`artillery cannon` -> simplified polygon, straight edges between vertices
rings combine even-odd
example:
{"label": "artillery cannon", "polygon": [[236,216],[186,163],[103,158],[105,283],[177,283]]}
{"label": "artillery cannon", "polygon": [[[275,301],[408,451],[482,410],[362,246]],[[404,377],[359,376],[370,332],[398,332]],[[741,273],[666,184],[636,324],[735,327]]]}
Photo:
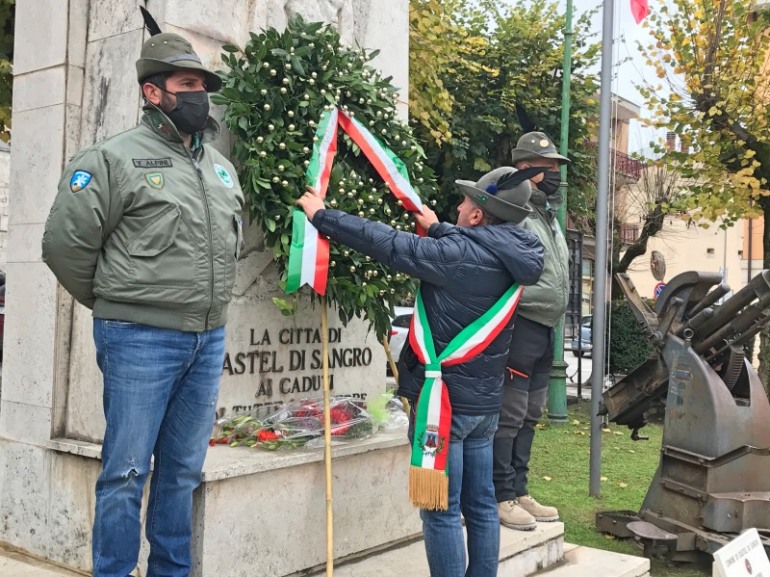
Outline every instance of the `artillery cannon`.
{"label": "artillery cannon", "polygon": [[757,528],[770,555],[770,403],[755,370],[745,357],[743,346],[770,321],[770,270],[765,270],[733,296],[719,273],[686,272],[671,279],[651,311],[626,275],[617,278],[641,327],[654,346],[648,360],[604,392],[602,413],[615,423],[629,426],[636,441],[650,411],[663,405],[665,412],[660,464],[637,516],[626,512],[597,513],[597,528],[624,537],[635,536],[643,542],[648,553],[659,551],[675,561],[694,561],[717,550],[747,528]]}

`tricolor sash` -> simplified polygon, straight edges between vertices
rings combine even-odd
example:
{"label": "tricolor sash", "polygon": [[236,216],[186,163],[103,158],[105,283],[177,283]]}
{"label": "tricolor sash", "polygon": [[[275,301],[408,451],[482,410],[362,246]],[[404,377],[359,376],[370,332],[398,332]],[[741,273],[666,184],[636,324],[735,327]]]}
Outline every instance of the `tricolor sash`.
{"label": "tricolor sash", "polygon": [[447,389],[442,377],[442,367],[465,363],[480,354],[499,334],[511,319],[523,290],[518,284],[513,284],[489,310],[455,336],[440,355],[436,355],[434,343],[422,300],[421,291],[418,291],[409,334],[410,345],[421,363],[425,365],[425,381],[417,402],[409,481],[409,494],[411,502],[417,507],[432,510],[446,510],[448,506],[448,453],[451,430],[452,410]]}
{"label": "tricolor sash", "polygon": [[[341,128],[361,150],[391,191],[402,203],[407,210],[414,212],[422,212],[422,201],[411,185],[406,167],[400,159],[357,120],[336,107],[329,112],[324,112],[318,125],[311,158],[306,173],[306,182],[325,197],[337,148],[337,127]],[[317,294],[324,295],[326,291],[329,263],[329,243],[308,220],[301,208],[297,207],[293,210],[292,236],[289,257],[286,293],[293,293],[306,284],[310,285]],[[418,234],[425,234],[419,229]]]}

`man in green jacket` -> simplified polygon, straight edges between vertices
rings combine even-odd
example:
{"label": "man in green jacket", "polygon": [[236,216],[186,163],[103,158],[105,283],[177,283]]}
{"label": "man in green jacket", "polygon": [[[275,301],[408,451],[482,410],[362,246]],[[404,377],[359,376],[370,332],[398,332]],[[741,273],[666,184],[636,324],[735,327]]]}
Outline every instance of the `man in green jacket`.
{"label": "man in green jacket", "polygon": [[233,165],[205,141],[219,128],[209,116],[208,93],[220,89],[222,80],[204,68],[188,41],[176,34],[160,33],[145,41],[136,68],[146,108],[139,126],[83,150],[66,167],[43,234],[43,259],[66,290],[81,304],[93,310],[97,362],[103,374],[106,427],[102,451],[102,471],[97,481],[93,535],[93,577],[126,577],[137,565],[141,533],[140,504],[152,457],[154,461],[145,531],[150,544],[147,577],[187,577],[191,566],[190,546],[193,490],[198,486],[214,419],[224,355],[224,330],[240,245],[243,197]]}
{"label": "man in green jacket", "polygon": [[519,226],[534,233],[544,245],[544,269],[539,281],[524,291],[518,306],[508,361],[499,426],[494,441],[494,468],[493,475],[500,519],[503,525],[520,530],[533,530],[537,521],[556,521],[559,517],[556,507],[542,505],[530,495],[527,486],[528,466],[535,429],[545,405],[554,349],[554,327],[566,310],[569,290],[569,257],[566,241],[555,218],[555,210],[561,202],[559,166],[570,161],[558,154],[551,140],[542,132],[530,132],[521,137],[512,153],[513,164],[518,170],[545,168],[530,179],[533,188],[529,204],[534,211]]}

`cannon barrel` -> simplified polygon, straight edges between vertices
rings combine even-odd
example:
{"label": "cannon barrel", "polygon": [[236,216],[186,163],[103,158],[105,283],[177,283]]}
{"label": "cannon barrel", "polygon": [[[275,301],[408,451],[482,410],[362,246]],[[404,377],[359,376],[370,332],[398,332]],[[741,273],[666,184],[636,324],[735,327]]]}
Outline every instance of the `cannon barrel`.
{"label": "cannon barrel", "polygon": [[755,335],[759,333],[762,329],[770,320],[770,314],[766,314],[761,317],[746,331],[730,343],[723,344],[719,349],[712,353],[705,356],[704,357],[707,362],[711,364],[730,349],[731,346],[741,346],[750,341]]}
{"label": "cannon barrel", "polygon": [[710,306],[702,310],[693,316],[689,320],[681,332],[683,335],[684,329],[690,329],[694,330],[713,317],[714,313],[714,309]]}
{"label": "cannon barrel", "polygon": [[698,342],[709,336],[713,335],[736,318],[740,312],[758,298],[762,300],[765,295],[770,294],[770,270],[765,270],[756,276],[744,287],[725,301],[722,305],[715,309],[714,315],[710,319],[694,329],[695,335],[693,342]]}
{"label": "cannon barrel", "polygon": [[721,298],[730,292],[730,287],[726,282],[722,282],[719,286],[710,292],[689,311],[690,318],[692,319],[702,311],[714,304]]}
{"label": "cannon barrel", "polygon": [[762,318],[765,309],[770,308],[770,292],[762,295],[757,303],[751,304],[743,309],[731,320],[720,328],[714,333],[701,340],[694,345],[694,349],[700,354],[706,353],[711,349],[723,342],[730,343],[743,334],[751,329],[758,319]]}

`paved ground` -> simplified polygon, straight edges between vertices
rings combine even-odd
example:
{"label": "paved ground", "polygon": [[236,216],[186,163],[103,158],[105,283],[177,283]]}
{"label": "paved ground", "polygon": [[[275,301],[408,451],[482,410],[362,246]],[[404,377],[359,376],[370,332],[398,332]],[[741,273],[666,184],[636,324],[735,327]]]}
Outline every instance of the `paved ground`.
{"label": "paved ground", "polygon": [[[564,360],[568,363],[567,374],[567,396],[585,399],[591,399],[591,386],[592,360],[592,356],[584,356],[580,359],[575,356],[571,350],[565,348],[564,355]],[[578,384],[580,384],[580,391],[579,389]]]}

